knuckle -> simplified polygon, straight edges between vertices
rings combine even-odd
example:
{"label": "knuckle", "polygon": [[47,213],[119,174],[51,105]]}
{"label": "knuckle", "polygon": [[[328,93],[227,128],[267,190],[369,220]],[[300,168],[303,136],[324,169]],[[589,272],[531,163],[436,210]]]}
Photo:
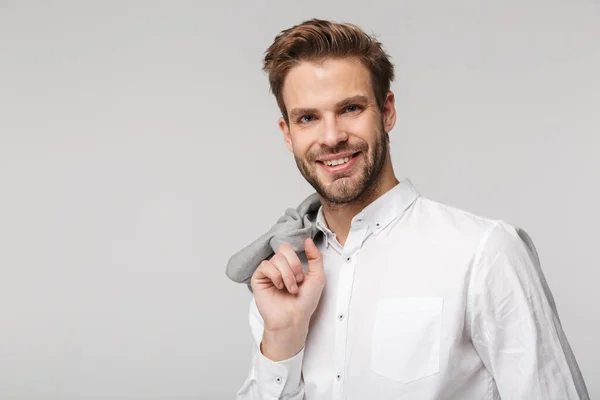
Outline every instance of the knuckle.
{"label": "knuckle", "polygon": [[260,274],[266,274],[270,267],[270,263],[268,261],[264,261],[262,262],[261,262],[255,271],[253,275]]}
{"label": "knuckle", "polygon": [[281,272],[277,269],[273,269],[272,272],[271,277],[272,275],[273,279],[279,279],[279,280],[283,279]]}
{"label": "knuckle", "polygon": [[292,277],[291,271],[287,268],[282,271],[280,271],[281,273],[282,279],[284,279],[286,281],[291,281]]}
{"label": "knuckle", "polygon": [[283,277],[286,281],[290,283],[295,282],[295,278],[289,269],[284,275]]}
{"label": "knuckle", "polygon": [[283,243],[279,248],[277,254],[281,257],[283,257],[287,259],[295,255],[295,251],[291,245],[287,243]]}
{"label": "knuckle", "polygon": [[278,250],[279,251],[286,251],[292,249],[291,245],[288,243],[285,243],[281,244]]}
{"label": "knuckle", "polygon": [[290,266],[294,269],[299,269],[302,267],[302,263],[299,257],[295,254],[295,256],[290,264]]}
{"label": "knuckle", "polygon": [[272,262],[273,264],[278,267],[285,263],[285,257],[281,254],[277,254],[273,257]]}

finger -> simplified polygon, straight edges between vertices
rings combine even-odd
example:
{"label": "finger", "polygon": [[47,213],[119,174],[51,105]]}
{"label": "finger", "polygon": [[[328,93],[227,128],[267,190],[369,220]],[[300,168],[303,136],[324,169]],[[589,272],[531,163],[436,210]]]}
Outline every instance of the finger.
{"label": "finger", "polygon": [[278,252],[285,257],[294,275],[297,282],[301,282],[304,277],[304,270],[301,261],[296,252],[290,244],[284,244],[279,247]]}
{"label": "finger", "polygon": [[307,238],[304,243],[305,247],[305,251],[308,261],[308,265],[309,271],[314,273],[323,274],[324,273],[323,262],[321,253],[311,238]]}
{"label": "finger", "polygon": [[272,264],[278,269],[281,274],[284,283],[287,289],[291,293],[296,293],[298,288],[294,274],[291,269],[286,259],[281,253],[277,253],[271,258],[270,263]]}
{"label": "finger", "polygon": [[257,283],[262,284],[269,282],[279,289],[282,289],[284,286],[283,278],[281,274],[277,268],[270,262],[265,260],[259,266],[255,272],[254,278]]}

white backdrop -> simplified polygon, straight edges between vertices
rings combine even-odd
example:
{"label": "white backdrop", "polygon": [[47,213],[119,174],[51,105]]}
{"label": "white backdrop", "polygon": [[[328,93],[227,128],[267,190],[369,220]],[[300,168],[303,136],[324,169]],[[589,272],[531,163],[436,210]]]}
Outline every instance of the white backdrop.
{"label": "white backdrop", "polygon": [[270,227],[277,217],[312,191],[300,176],[277,128],[278,111],[261,68],[261,56],[278,32],[311,17],[353,22],[378,35],[396,64],[398,122],[391,134],[393,161],[399,177],[409,177],[424,196],[487,216],[507,220],[528,230],[536,243],[567,334],[593,398],[600,396],[600,295],[597,286],[600,257],[598,250],[600,146],[600,4],[591,0],[461,0],[298,2],[266,1],[133,1],[45,2],[0,0],[0,399],[232,399],[250,367],[251,338],[247,322],[248,290],[227,280],[224,267],[230,255]]}

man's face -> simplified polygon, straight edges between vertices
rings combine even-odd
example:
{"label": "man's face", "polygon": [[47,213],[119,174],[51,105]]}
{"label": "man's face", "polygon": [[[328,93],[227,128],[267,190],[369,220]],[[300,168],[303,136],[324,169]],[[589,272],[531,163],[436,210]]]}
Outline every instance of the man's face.
{"label": "man's face", "polygon": [[[293,152],[299,170],[304,177],[327,202],[341,204],[353,202],[374,187],[385,164],[388,152],[388,142],[384,127],[385,118],[377,106],[371,84],[369,71],[357,60],[347,59],[328,59],[322,63],[303,62],[290,71],[284,83],[283,98],[288,112],[289,126],[283,119],[279,121],[288,149]],[[393,108],[393,95],[389,93],[384,113],[389,114],[389,108]],[[386,128],[391,128],[387,120]]]}

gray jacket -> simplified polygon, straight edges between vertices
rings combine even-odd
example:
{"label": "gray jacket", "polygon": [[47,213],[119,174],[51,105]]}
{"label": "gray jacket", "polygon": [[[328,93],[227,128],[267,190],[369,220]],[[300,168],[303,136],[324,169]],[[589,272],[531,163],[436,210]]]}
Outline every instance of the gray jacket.
{"label": "gray jacket", "polygon": [[251,292],[250,280],[254,272],[262,261],[270,258],[283,243],[289,243],[300,256],[304,254],[304,241],[309,237],[314,239],[319,231],[315,224],[316,219],[321,203],[317,193],[313,193],[300,203],[296,209],[288,208],[285,212],[268,231],[247,246],[238,251],[229,259],[226,269],[227,276],[235,282],[246,283]]}

